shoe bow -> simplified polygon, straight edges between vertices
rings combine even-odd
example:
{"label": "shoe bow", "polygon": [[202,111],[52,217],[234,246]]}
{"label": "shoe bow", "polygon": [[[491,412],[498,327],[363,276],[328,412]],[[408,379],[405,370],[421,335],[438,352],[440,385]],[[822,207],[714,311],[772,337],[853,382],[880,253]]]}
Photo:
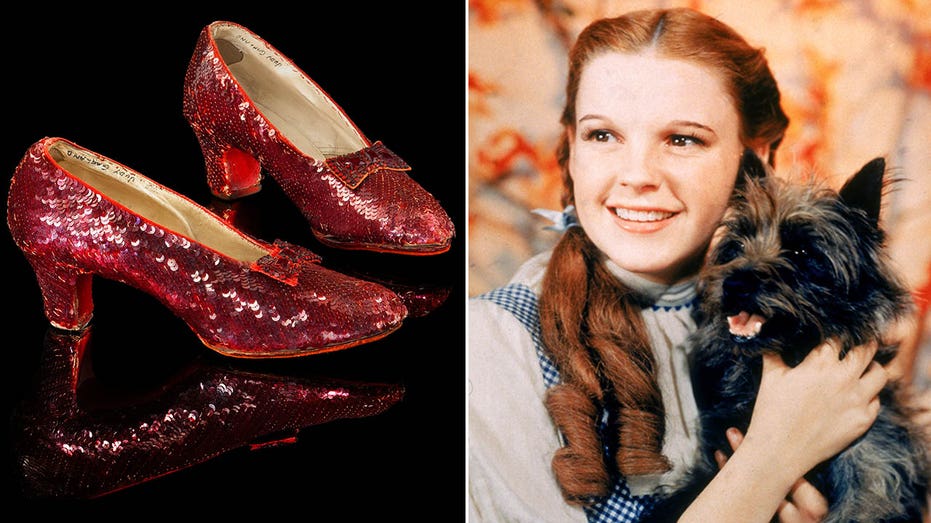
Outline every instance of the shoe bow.
{"label": "shoe bow", "polygon": [[407,171],[412,169],[404,161],[385,146],[380,140],[370,146],[347,154],[327,159],[324,163],[331,171],[336,176],[351,189],[358,187],[368,175],[380,169],[399,171]]}
{"label": "shoe bow", "polygon": [[304,264],[315,264],[323,260],[320,256],[305,248],[282,240],[275,240],[270,247],[270,253],[256,261],[252,268],[256,271],[282,282],[290,286],[296,286],[301,268]]}

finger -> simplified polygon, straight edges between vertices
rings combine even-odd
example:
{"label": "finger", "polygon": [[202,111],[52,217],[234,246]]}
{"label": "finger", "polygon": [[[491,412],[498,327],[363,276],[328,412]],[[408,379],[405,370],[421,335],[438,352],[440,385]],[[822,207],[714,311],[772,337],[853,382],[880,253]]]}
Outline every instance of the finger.
{"label": "finger", "polygon": [[872,397],[877,395],[885,387],[889,380],[888,372],[877,361],[872,361],[867,367],[860,380],[861,391],[868,397]]}
{"label": "finger", "polygon": [[786,500],[782,500],[777,510],[776,514],[777,518],[780,523],[801,523],[805,521],[802,517],[801,513],[798,510],[792,503]]}
{"label": "finger", "polygon": [[867,407],[867,411],[869,416],[869,426],[876,420],[881,409],[881,403],[878,395],[871,400]]}
{"label": "finger", "polygon": [[[725,434],[733,452],[736,450],[743,438],[742,433],[737,429],[733,427],[727,429]],[[719,468],[723,468],[728,459],[726,454],[720,450],[716,450],[714,453],[714,458]]]}
{"label": "finger", "polygon": [[879,350],[879,345],[878,341],[874,340],[873,341],[855,348],[855,350],[864,352],[864,357],[872,362]]}
{"label": "finger", "polygon": [[878,350],[878,342],[872,341],[850,349],[845,356],[844,361],[848,362],[853,368],[859,372],[863,372],[872,361]]}
{"label": "finger", "polygon": [[791,502],[787,501],[782,501],[776,513],[777,520],[781,523],[814,523],[822,520],[824,518],[818,517],[813,517],[802,511],[795,505]]}
{"label": "finger", "polygon": [[789,496],[798,511],[804,515],[816,520],[822,519],[827,515],[829,506],[827,500],[820,491],[804,478],[800,478],[793,486],[790,491]]}
{"label": "finger", "polygon": [[825,340],[819,345],[815,347],[812,352],[818,353],[820,355],[830,355],[835,358],[839,358],[841,350],[841,346],[835,338],[830,338]]}
{"label": "finger", "polygon": [[727,429],[726,434],[727,439],[731,447],[732,451],[736,451],[737,448],[741,443],[743,439],[743,435],[739,429],[732,427]]}
{"label": "finger", "polygon": [[727,456],[721,450],[716,450],[714,453],[714,458],[719,468],[719,469],[723,468],[727,460]]}
{"label": "finger", "polygon": [[842,360],[840,356],[841,347],[836,339],[831,338],[826,340],[814,348],[805,356],[804,361],[814,360],[820,365],[831,364],[843,360],[847,366],[855,367],[863,356],[853,357],[850,353]]}

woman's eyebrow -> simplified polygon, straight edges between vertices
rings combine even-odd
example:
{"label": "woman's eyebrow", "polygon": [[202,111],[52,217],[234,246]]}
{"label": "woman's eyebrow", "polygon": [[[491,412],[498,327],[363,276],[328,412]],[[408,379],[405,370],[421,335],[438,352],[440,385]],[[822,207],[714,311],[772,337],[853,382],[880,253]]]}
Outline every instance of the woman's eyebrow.
{"label": "woman's eyebrow", "polygon": [[704,130],[710,133],[715,135],[717,134],[714,129],[706,125],[697,122],[686,120],[676,120],[671,122],[670,121],[670,126],[694,127],[700,129]]}
{"label": "woman's eyebrow", "polygon": [[578,119],[579,123],[583,122],[587,120],[595,120],[610,121],[610,118],[602,115],[596,114],[586,114]]}

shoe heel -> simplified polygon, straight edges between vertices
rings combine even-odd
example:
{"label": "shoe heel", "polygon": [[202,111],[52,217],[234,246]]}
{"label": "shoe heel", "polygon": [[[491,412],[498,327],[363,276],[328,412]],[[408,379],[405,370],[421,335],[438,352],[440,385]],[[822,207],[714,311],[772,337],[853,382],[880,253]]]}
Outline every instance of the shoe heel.
{"label": "shoe heel", "polygon": [[92,274],[84,273],[74,268],[61,265],[53,267],[30,260],[36,275],[43,299],[45,314],[51,324],[61,329],[72,331],[79,331],[86,327],[91,320],[93,311],[92,288]]}
{"label": "shoe heel", "polygon": [[258,192],[261,188],[261,167],[258,161],[250,154],[236,147],[218,142],[215,138],[207,133],[195,129],[195,134],[201,147],[206,167],[208,184],[213,195],[219,198],[228,200],[247,196]]}

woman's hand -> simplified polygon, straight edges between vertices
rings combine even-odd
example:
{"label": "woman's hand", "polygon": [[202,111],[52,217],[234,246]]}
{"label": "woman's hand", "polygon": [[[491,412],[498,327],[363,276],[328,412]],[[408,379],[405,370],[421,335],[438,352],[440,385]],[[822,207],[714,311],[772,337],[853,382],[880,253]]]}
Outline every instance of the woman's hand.
{"label": "woman's hand", "polygon": [[[872,360],[878,348],[874,343],[852,349],[843,360],[839,360],[839,350],[834,342],[826,342],[813,350],[802,363],[794,368],[787,366],[778,355],[766,354],[763,360],[763,377],[748,433],[760,439],[761,447],[785,457],[798,473],[786,497],[779,504],[776,515],[781,523],[820,522],[828,513],[828,500],[802,475],[816,465],[841,451],[871,426],[879,412],[878,393],[888,381],[888,375],[882,366]],[[730,428],[726,435],[733,452],[744,442],[744,436],[736,428]],[[722,451],[714,454],[720,468],[727,460]]]}
{"label": "woman's hand", "polygon": [[[780,504],[776,513],[778,520],[782,523],[808,523],[821,521],[828,513],[828,500],[811,484],[803,476],[794,483],[787,497]],[[734,452],[743,440],[743,434],[736,428],[729,428],[726,434],[729,444]],[[719,450],[715,452],[715,458],[719,467],[723,467],[727,460],[726,455]]]}
{"label": "woman's hand", "polygon": [[794,478],[801,477],[819,463],[837,454],[865,432],[876,419],[880,406],[878,394],[888,381],[888,375],[881,365],[872,360],[878,348],[875,342],[851,349],[843,359],[839,360],[839,348],[835,342],[829,341],[817,347],[796,367],[788,367],[778,355],[768,354],[763,356],[763,374],[757,399],[744,443],[754,443],[754,448],[776,453],[784,459],[787,470],[795,473]]}
{"label": "woman's hand", "polygon": [[875,420],[879,411],[878,393],[889,380],[886,371],[872,360],[877,350],[876,343],[854,348],[841,361],[836,343],[828,342],[817,347],[795,368],[787,366],[778,355],[764,355],[761,384],[749,427],[739,446],[711,482],[688,508],[680,520],[686,522],[725,521],[729,522],[770,521],[775,513],[785,522],[817,520],[825,511],[820,495],[810,484],[799,478],[823,461],[837,454],[867,430]]}

